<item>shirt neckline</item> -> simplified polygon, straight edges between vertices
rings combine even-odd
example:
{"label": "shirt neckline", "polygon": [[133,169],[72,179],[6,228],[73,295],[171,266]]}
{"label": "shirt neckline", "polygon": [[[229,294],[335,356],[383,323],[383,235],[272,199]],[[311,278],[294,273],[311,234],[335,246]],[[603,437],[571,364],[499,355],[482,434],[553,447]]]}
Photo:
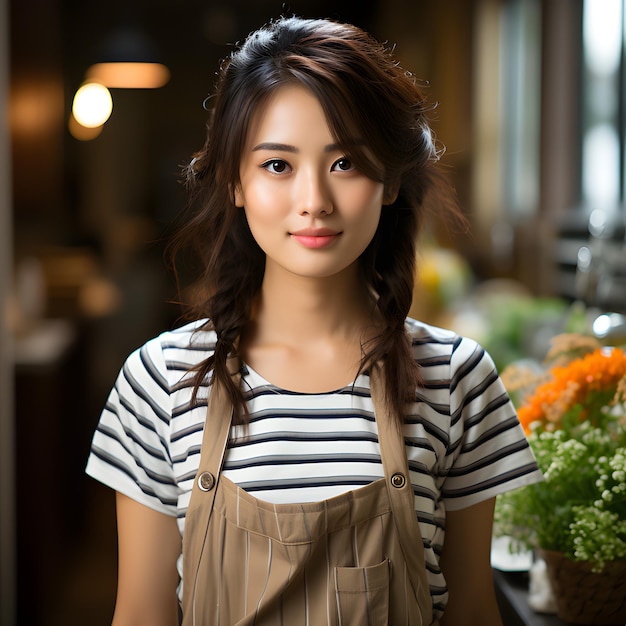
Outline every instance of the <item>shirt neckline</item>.
{"label": "shirt neckline", "polygon": [[283,395],[304,396],[326,396],[349,392],[355,388],[365,388],[369,389],[370,385],[368,371],[363,372],[358,375],[355,380],[341,387],[322,392],[305,392],[287,389],[274,384],[269,381],[260,374],[246,362],[242,362],[240,372],[242,379],[246,380],[248,386],[252,389],[265,388],[271,392]]}

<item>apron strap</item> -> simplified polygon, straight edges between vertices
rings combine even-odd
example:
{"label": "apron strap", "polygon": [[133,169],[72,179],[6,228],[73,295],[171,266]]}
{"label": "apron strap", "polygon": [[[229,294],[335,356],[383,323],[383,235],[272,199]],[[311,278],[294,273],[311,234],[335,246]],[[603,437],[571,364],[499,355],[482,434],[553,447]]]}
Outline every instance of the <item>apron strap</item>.
{"label": "apron strap", "polygon": [[423,624],[430,624],[432,620],[432,603],[425,565],[424,549],[415,508],[415,498],[411,482],[402,424],[396,419],[384,397],[384,382],[382,365],[377,364],[370,369],[370,386],[377,424],[380,450],[394,521],[400,538],[400,542],[409,573],[424,620]]}
{"label": "apron strap", "polygon": [[[196,528],[204,530],[200,533],[185,532],[183,536],[183,614],[193,616],[191,623],[195,623],[195,604],[196,582],[214,501],[232,421],[233,408],[222,385],[214,379],[210,388],[207,412],[205,421],[199,467],[194,482],[186,515],[186,521],[193,519]],[[227,362],[228,368],[236,383],[240,381],[239,358],[229,358]]]}

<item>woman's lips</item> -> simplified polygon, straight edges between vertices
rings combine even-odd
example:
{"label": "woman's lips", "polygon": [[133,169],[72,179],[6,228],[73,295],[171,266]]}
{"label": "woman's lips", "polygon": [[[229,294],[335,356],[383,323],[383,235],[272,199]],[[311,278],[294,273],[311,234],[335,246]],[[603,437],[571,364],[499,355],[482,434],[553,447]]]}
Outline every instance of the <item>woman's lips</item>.
{"label": "woman's lips", "polygon": [[304,247],[312,249],[320,249],[330,245],[340,236],[340,232],[329,230],[331,229],[304,229],[289,234]]}

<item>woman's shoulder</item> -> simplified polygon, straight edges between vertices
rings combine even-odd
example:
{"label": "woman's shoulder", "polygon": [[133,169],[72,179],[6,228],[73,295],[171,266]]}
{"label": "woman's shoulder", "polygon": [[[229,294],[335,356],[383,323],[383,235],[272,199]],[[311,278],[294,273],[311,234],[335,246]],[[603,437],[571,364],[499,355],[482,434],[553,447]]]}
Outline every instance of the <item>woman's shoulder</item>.
{"label": "woman's shoulder", "polygon": [[210,356],[214,350],[216,341],[216,333],[208,326],[208,319],[192,321],[162,332],[158,335],[148,340],[131,354],[127,360],[126,367],[140,365],[149,369],[186,370],[201,362]]}
{"label": "woman's shoulder", "polygon": [[447,329],[432,325],[416,319],[408,317],[405,321],[405,327],[409,335],[414,343],[422,342],[440,343],[446,345],[452,344],[460,338],[454,330]]}
{"label": "woman's shoulder", "polygon": [[148,343],[156,343],[160,345],[162,350],[173,349],[207,351],[213,352],[216,340],[216,333],[210,326],[209,319],[198,319],[164,331],[149,341]]}
{"label": "woman's shoulder", "polygon": [[405,325],[408,334],[411,341],[413,356],[421,365],[447,365],[456,370],[468,363],[481,363],[483,367],[489,370],[493,369],[493,364],[491,358],[477,341],[468,337],[459,335],[456,331],[436,326],[411,318],[407,318]]}
{"label": "woman's shoulder", "polygon": [[476,349],[481,348],[475,341],[467,337],[462,336],[453,330],[436,326],[411,318],[407,318],[405,322],[405,327],[412,344],[414,352],[421,354],[427,353],[446,354],[450,355],[459,349],[462,344],[465,348]]}

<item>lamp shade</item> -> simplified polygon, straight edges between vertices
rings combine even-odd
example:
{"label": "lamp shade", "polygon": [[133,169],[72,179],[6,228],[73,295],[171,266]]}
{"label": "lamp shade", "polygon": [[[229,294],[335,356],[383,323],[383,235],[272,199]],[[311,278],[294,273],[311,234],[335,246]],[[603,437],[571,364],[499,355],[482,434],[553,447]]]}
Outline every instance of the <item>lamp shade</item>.
{"label": "lamp shade", "polygon": [[113,32],[106,40],[95,62],[86,72],[86,80],[98,82],[109,88],[156,88],[161,87],[169,81],[170,75],[169,69],[161,62],[156,47],[146,34],[135,28],[126,27]]}

